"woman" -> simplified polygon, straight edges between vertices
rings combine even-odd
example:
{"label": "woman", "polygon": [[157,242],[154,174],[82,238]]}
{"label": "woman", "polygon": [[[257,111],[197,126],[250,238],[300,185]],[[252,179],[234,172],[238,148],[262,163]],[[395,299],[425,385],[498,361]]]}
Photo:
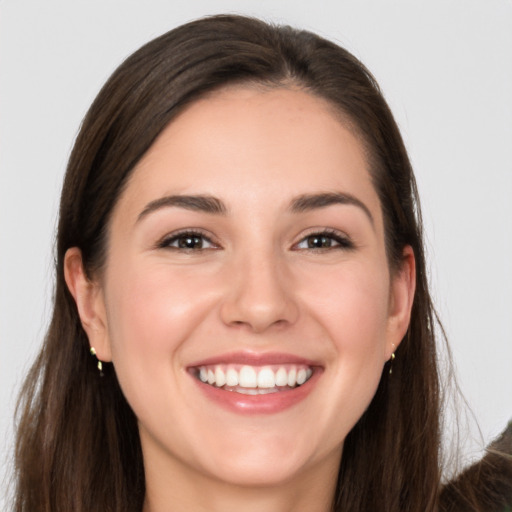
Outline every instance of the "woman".
{"label": "woman", "polygon": [[351,54],[313,34],[237,16],[218,16],[184,25],[147,44],[122,64],[100,92],[84,121],[69,162],[61,199],[55,308],[45,345],[25,384],[16,456],[18,472],[17,510],[258,510],[437,510],[440,484],[439,382],[436,365],[435,318],[426,280],[420,215],[414,177],[397,126],[371,75]]}

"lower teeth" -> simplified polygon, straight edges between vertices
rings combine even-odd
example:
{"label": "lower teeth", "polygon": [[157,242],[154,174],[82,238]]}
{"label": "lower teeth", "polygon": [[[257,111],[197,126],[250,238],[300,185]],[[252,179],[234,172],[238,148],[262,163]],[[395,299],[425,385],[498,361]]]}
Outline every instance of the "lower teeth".
{"label": "lower teeth", "polygon": [[235,392],[248,395],[259,395],[273,393],[280,391],[276,388],[242,388],[238,387],[240,388],[225,389],[229,391]]}
{"label": "lower teeth", "polygon": [[232,387],[225,386],[220,389],[232,392],[236,392],[241,394],[252,395],[259,395],[275,393],[288,390],[295,389],[288,386],[268,388],[246,388],[238,386]]}

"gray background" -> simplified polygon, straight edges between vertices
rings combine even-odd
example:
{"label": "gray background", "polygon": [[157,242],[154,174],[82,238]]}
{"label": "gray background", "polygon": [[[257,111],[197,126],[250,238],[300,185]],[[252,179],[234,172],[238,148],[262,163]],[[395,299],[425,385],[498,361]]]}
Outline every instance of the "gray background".
{"label": "gray background", "polygon": [[479,449],[503,428],[512,415],[512,4],[505,0],[402,0],[312,1],[308,0],[206,1],[60,0],[0,0],[0,463],[2,480],[11,459],[13,414],[16,392],[43,337],[51,309],[52,279],[52,246],[60,185],[70,148],[83,115],[104,81],[123,58],[150,39],[190,19],[219,12],[245,13],[310,29],[340,43],[361,59],[374,73],[397,118],[417,174],[427,231],[427,247],[434,295],[452,347],[460,385],[482,433],[481,438],[475,422],[462,423],[466,459],[479,455]]}

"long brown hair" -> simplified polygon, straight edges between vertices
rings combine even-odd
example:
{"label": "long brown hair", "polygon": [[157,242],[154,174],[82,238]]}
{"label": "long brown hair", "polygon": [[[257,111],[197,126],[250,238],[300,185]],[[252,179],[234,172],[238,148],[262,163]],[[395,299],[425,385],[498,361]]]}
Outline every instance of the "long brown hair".
{"label": "long brown hair", "polygon": [[421,216],[414,177],[399,130],[376,82],[366,68],[350,53],[317,35],[240,16],[212,16],[181,26],[148,43],[125,61],[105,84],[85,117],[69,161],[62,192],[57,240],[56,282],[53,316],[43,347],[25,383],[19,405],[19,423],[16,450],[17,485],[15,511],[141,511],[145,493],[144,470],[136,419],[120,389],[113,366],[104,365],[104,378],[99,377],[72,298],[65,285],[63,265],[66,249],[80,247],[86,271],[91,276],[103,266],[109,220],[114,206],[133,168],[166,126],[187,105],[212,90],[236,83],[257,83],[272,87],[297,86],[332,103],[362,140],[367,153],[374,185],[379,195],[385,220],[387,252],[391,269],[399,267],[403,246],[412,245],[416,259],[417,281],[410,327],[396,354],[391,375],[386,364],[373,402],[345,440],[336,494],[333,500],[334,510],[370,511],[374,510],[422,512],[436,510],[439,491],[440,402],[435,343],[436,319],[429,293],[425,267]]}

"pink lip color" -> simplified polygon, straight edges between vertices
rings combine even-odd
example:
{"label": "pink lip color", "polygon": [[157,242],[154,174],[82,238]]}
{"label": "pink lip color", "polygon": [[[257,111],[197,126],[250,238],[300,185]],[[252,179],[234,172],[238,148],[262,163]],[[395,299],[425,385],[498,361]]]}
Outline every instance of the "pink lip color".
{"label": "pink lip color", "polygon": [[315,367],[320,366],[319,363],[311,360],[285,353],[264,353],[242,352],[234,352],[227,354],[216,356],[196,362],[190,365],[189,368],[220,364],[238,364],[256,366],[287,364],[294,364]]}
{"label": "pink lip color", "polygon": [[[287,354],[275,354],[232,353],[203,360],[189,367],[189,373],[202,393],[209,399],[228,410],[242,414],[269,414],[281,412],[297,404],[306,398],[314,388],[322,373],[322,368],[313,362]],[[313,368],[313,373],[310,379],[304,384],[293,389],[273,393],[258,395],[247,395],[222,389],[202,382],[195,376],[192,369],[201,366],[213,365],[222,363],[245,364],[256,366],[284,364],[303,364]]]}
{"label": "pink lip color", "polygon": [[260,395],[246,395],[232,391],[228,391],[203,383],[195,377],[192,377],[206,397],[223,407],[231,411],[244,414],[268,414],[277,413],[289,408],[300,402],[307,397],[314,387],[320,376],[321,372],[316,369],[309,380],[304,384],[293,389],[272,393]]}

